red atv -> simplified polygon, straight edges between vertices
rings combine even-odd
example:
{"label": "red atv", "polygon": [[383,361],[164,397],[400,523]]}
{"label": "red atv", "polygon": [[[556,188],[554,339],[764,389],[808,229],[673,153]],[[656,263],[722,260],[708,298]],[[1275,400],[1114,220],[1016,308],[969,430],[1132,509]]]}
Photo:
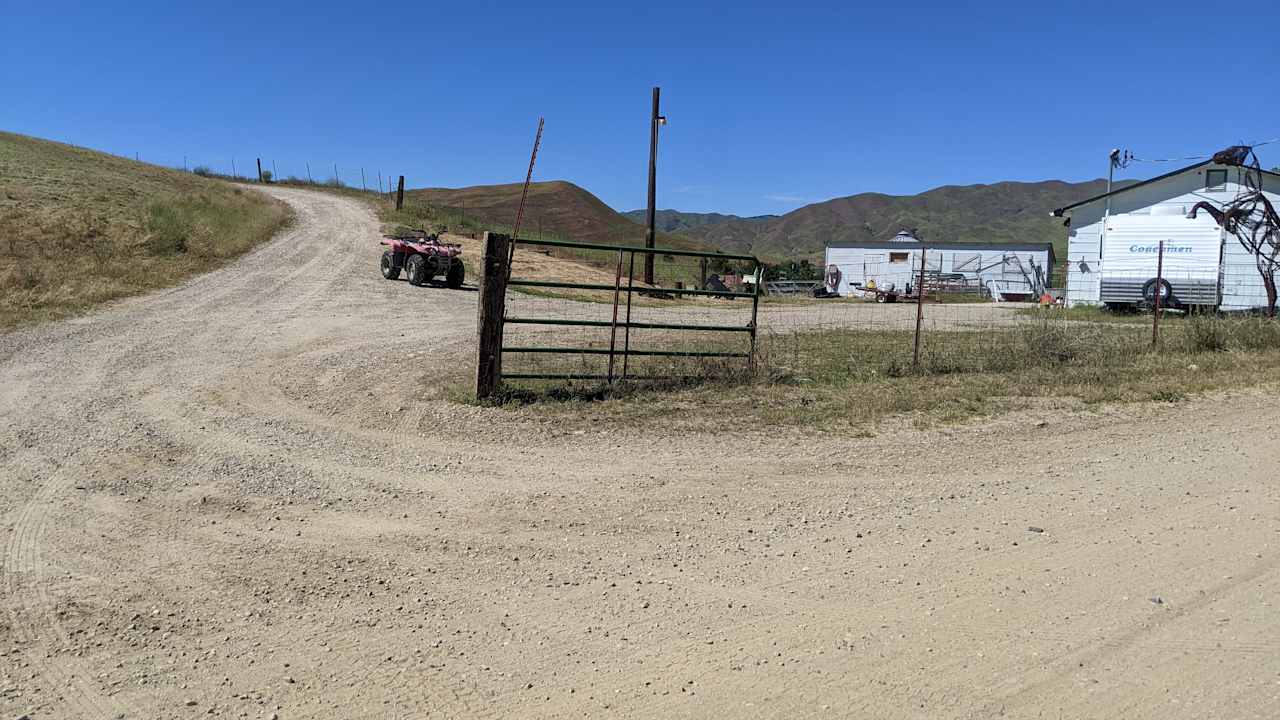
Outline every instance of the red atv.
{"label": "red atv", "polygon": [[461,257],[462,245],[441,242],[436,234],[421,233],[409,235],[387,235],[381,244],[389,248],[381,255],[380,267],[383,277],[390,280],[397,280],[403,268],[409,283],[420,286],[424,285],[434,277],[443,275],[446,286],[456,289],[464,283],[465,270]]}

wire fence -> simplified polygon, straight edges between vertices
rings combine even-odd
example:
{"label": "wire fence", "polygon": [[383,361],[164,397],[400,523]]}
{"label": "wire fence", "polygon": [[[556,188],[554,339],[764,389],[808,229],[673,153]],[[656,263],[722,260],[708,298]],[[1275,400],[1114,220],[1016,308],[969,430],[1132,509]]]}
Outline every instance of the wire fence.
{"label": "wire fence", "polygon": [[[748,378],[754,357],[756,334],[757,281],[762,266],[752,257],[663,248],[651,250],[638,246],[616,246],[523,238],[514,242],[501,310],[501,379],[526,386],[544,381],[602,383],[680,383],[711,378]],[[486,302],[482,288],[481,357],[486,354],[484,335]],[[486,272],[493,266],[487,257]]]}
{"label": "wire fence", "polygon": [[215,177],[246,181],[260,181],[290,184],[338,187],[385,193],[394,192],[397,175],[387,172],[383,168],[332,161],[288,160],[250,155],[213,158],[199,155],[165,156],[154,156],[139,152],[118,155],[139,162],[209,177]]}
{"label": "wire fence", "polygon": [[1280,348],[1280,323],[1266,315],[1266,296],[1260,274],[1243,261],[1210,268],[1164,267],[1159,249],[1149,268],[1102,268],[1098,263],[1077,259],[1067,264],[1065,289],[1051,289],[1009,280],[999,285],[952,282],[940,276],[926,258],[915,266],[915,277],[854,288],[840,296],[822,300],[765,299],[759,317],[762,338],[758,368],[777,377],[807,377],[834,371],[863,376],[997,372],[1069,364],[1114,366],[1149,355]]}
{"label": "wire fence", "polygon": [[618,343],[617,322],[633,324],[628,341],[636,349],[662,349],[661,357],[631,359],[633,374],[672,375],[715,380],[800,381],[822,376],[881,377],[1060,369],[1069,366],[1093,368],[1096,381],[1105,384],[1107,369],[1143,361],[1148,356],[1243,350],[1280,349],[1280,324],[1260,311],[1265,302],[1257,272],[1237,265],[1215,272],[1143,270],[1104,272],[1096,265],[1069,263],[1066,289],[1050,290],[1033,279],[1006,278],[996,283],[960,282],[930,265],[926,250],[913,278],[850,288],[845,294],[824,299],[793,295],[765,295],[759,300],[749,375],[742,372],[743,365],[699,355],[741,351],[731,332],[671,332],[671,324],[742,329],[751,325],[751,302],[741,297],[691,296],[662,292],[666,287],[754,292],[753,277],[729,260],[706,270],[701,258],[657,256],[653,292],[636,292],[626,318],[615,318],[615,282],[624,288],[634,268],[623,267],[619,276],[617,251],[537,247],[517,255],[511,277],[552,278],[595,288],[577,289],[517,285],[506,290],[507,316],[557,318],[582,325],[507,324],[506,347],[580,347],[597,349],[594,354],[514,353],[506,356],[503,372],[517,375],[577,374],[588,380],[614,376],[607,348]]}

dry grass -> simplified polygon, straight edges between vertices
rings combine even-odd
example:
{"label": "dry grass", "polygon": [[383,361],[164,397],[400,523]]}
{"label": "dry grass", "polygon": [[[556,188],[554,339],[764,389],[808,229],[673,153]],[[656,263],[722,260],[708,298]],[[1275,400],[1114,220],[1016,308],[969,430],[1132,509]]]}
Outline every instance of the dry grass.
{"label": "dry grass", "polygon": [[252,190],[230,183],[149,165],[77,147],[8,133],[0,133],[0,329],[80,313],[99,303],[168,286],[218,266],[269,238],[291,218],[287,206]]}
{"label": "dry grass", "polygon": [[1177,402],[1195,394],[1272,385],[1280,366],[1280,324],[1261,318],[1239,319],[1199,318],[1170,330],[1157,350],[1151,347],[1148,327],[1105,324],[1088,326],[1043,316],[1017,326],[976,331],[933,332],[925,338],[919,367],[912,366],[912,332],[904,330],[800,330],[762,335],[755,376],[714,372],[703,382],[604,388],[597,383],[517,385],[502,398],[523,411],[596,425],[657,426],[694,431],[713,429],[729,421],[750,426],[799,426],[841,432],[873,433],[886,422],[908,422],[920,427],[955,422],[1027,408],[1086,408],[1100,404],[1148,401]]}

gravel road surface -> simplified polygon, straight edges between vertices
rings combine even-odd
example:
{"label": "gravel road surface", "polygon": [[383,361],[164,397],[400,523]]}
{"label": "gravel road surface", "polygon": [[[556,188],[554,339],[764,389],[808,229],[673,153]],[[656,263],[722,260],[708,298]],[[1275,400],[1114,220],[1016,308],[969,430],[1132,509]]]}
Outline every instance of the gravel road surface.
{"label": "gravel road surface", "polygon": [[79,319],[0,335],[0,718],[408,718],[431,717],[1274,718],[1280,715],[1280,448],[1275,398],[1257,394],[1073,414],[1013,415],[958,428],[851,438],[772,429],[710,434],[600,428],[450,402],[430,381],[441,368],[471,365],[476,294],[381,280],[375,218],[355,200],[301,190],[270,189],[297,209],[296,226],[241,261],[169,291],[121,302]]}

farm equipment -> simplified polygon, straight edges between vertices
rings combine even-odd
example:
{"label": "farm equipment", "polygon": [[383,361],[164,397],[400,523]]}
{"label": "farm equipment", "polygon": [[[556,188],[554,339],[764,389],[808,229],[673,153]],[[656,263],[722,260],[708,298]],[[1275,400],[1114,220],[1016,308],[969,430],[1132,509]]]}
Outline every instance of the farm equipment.
{"label": "farm equipment", "polygon": [[403,269],[409,283],[418,286],[424,285],[437,276],[443,276],[445,284],[450,288],[457,288],[462,285],[465,275],[465,269],[461,257],[462,245],[441,242],[437,234],[429,234],[424,231],[408,235],[386,235],[381,244],[389,248],[383,252],[380,262],[381,273],[387,280],[396,280]]}

